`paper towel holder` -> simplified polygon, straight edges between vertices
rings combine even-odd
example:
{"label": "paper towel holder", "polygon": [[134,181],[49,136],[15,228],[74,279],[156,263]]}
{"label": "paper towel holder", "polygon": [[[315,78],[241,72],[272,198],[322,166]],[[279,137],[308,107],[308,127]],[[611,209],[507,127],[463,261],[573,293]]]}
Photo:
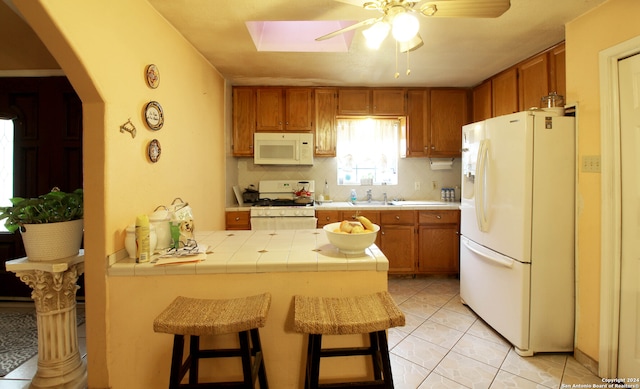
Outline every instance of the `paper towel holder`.
{"label": "paper towel holder", "polygon": [[436,159],[430,158],[429,161],[430,166],[432,170],[448,170],[452,168],[453,163],[455,159],[454,158],[446,159]]}

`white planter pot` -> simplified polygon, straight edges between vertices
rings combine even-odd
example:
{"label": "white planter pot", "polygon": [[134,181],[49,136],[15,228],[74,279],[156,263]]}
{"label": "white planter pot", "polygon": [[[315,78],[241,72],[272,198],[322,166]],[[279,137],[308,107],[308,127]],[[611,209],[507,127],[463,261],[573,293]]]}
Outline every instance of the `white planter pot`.
{"label": "white planter pot", "polygon": [[83,230],[83,219],[73,221],[42,224],[29,224],[25,225],[25,231],[21,233],[27,257],[29,261],[48,261],[73,256],[78,254],[82,242]]}

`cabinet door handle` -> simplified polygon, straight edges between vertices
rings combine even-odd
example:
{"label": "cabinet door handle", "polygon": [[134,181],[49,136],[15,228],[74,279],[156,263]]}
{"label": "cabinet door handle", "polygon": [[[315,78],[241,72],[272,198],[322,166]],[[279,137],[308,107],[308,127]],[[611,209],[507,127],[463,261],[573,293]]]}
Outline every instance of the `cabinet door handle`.
{"label": "cabinet door handle", "polygon": [[400,220],[400,216],[398,215],[396,215],[395,218],[396,220]]}
{"label": "cabinet door handle", "polygon": [[235,217],[235,221],[239,221],[241,219],[239,217]]}
{"label": "cabinet door handle", "polygon": [[436,215],[437,220],[438,219],[441,219],[442,218],[441,215]]}
{"label": "cabinet door handle", "polygon": [[330,217],[328,216],[324,219],[328,221],[330,220]]}

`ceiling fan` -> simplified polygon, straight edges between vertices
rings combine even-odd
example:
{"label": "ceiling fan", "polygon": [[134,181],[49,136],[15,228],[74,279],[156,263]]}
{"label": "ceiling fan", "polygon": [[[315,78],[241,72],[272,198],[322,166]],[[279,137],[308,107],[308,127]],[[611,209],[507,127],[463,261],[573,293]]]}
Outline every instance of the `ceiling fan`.
{"label": "ceiling fan", "polygon": [[[510,0],[452,0],[426,1],[418,6],[422,0],[373,0],[362,3],[363,9],[379,11],[383,15],[381,16],[364,20],[347,27],[316,38],[316,42],[332,38],[345,32],[367,26],[372,26],[363,31],[369,45],[375,48],[384,40],[390,30],[399,44],[401,52],[414,50],[422,46],[422,40],[418,33],[419,23],[414,14],[430,17],[460,17],[493,18],[501,15],[510,8]],[[354,5],[361,5],[357,0],[337,0]]]}

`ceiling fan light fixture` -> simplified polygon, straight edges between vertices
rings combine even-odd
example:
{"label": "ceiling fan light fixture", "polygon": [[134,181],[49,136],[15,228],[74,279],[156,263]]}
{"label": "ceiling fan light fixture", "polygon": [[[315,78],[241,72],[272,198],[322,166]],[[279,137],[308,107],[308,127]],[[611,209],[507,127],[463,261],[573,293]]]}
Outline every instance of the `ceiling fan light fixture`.
{"label": "ceiling fan light fixture", "polygon": [[410,40],[415,37],[418,32],[420,27],[419,22],[416,17],[406,12],[398,14],[394,18],[392,24],[392,34],[395,39],[399,42],[405,42]]}
{"label": "ceiling fan light fixture", "polygon": [[378,49],[387,36],[389,32],[390,28],[389,24],[381,21],[374,24],[370,27],[362,32],[365,37],[367,46],[373,49]]}
{"label": "ceiling fan light fixture", "polygon": [[424,43],[420,35],[421,34],[416,34],[413,38],[408,41],[404,42],[399,42],[398,44],[398,48],[401,53],[403,53],[417,50],[418,48],[422,47]]}

